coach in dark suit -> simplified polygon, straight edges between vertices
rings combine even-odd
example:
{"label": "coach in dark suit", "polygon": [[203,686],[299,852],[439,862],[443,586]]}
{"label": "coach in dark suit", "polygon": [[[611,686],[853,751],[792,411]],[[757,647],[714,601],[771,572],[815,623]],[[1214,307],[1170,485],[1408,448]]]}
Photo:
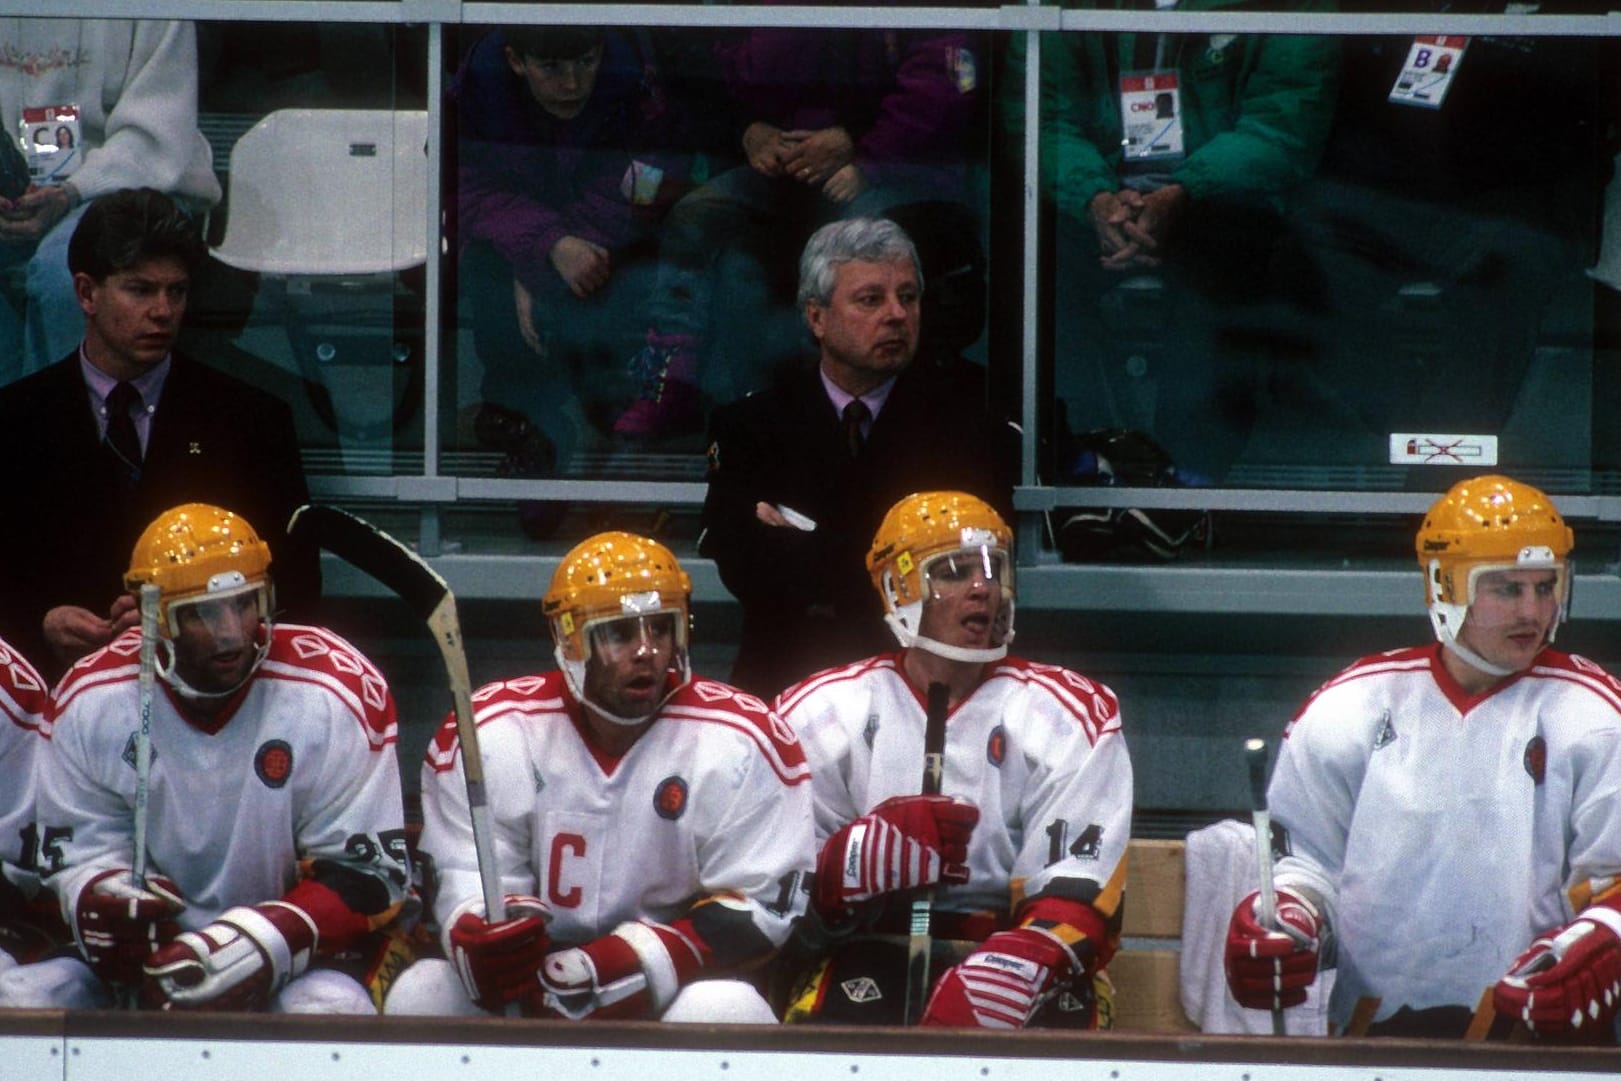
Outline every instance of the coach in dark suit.
{"label": "coach in dark suit", "polygon": [[34,375],[0,390],[0,450],[9,520],[0,532],[0,630],[50,677],[139,621],[136,606],[123,584],[133,544],[146,524],[170,507],[193,500],[221,505],[245,517],[271,546],[279,608],[308,612],[320,591],[316,552],[289,548],[284,529],[292,510],[309,499],[289,409],[281,400],[171,352],[184,315],[190,281],[206,254],[194,224],[164,195],[142,188],[103,196],[85,213],[69,244],[69,265],[86,324],[81,349]]}
{"label": "coach in dark suit", "polygon": [[710,469],[700,553],[715,559],[723,582],[740,602],[744,622],[732,683],[766,698],[822,667],[853,661],[896,646],[882,619],[882,607],[865,571],[865,554],[886,510],[898,499],[915,491],[948,488],[972,491],[1010,515],[1014,440],[963,382],[912,366],[918,343],[923,282],[915,249],[902,228],[887,220],[853,219],[825,226],[810,239],[801,258],[799,300],[821,355],[815,368],[788,374],[777,386],[716,410],[711,423]]}

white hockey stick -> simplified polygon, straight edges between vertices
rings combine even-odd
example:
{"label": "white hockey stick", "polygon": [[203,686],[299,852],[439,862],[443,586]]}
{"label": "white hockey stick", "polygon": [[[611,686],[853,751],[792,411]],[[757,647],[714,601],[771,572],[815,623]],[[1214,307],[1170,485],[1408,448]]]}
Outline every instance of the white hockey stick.
{"label": "white hockey stick", "polygon": [[487,919],[491,924],[506,919],[504,896],[494,852],[494,831],[488,806],[483,767],[471,702],[470,676],[453,593],[442,577],[403,543],[364,520],[334,506],[306,505],[296,510],[287,528],[290,537],[316,544],[371,575],[403,599],[426,622],[440,650],[447,673],[460,748],[475,851]]}
{"label": "white hockey stick", "polygon": [[[1264,740],[1253,738],[1245,742],[1245,752],[1248,768],[1256,853],[1260,884],[1260,918],[1262,925],[1270,930],[1279,930],[1271,841],[1271,827],[1266,794],[1267,772],[1267,749]],[[1284,1012],[1280,1006],[1271,1009],[1273,1035],[1286,1035]]]}
{"label": "white hockey stick", "polygon": [[139,715],[134,747],[136,779],[133,813],[133,848],[132,877],[134,886],[145,889],[148,858],[147,847],[149,791],[152,754],[151,741],[151,720],[156,677],[156,653],[160,588],[150,581],[140,587],[139,600],[141,640],[139,655]]}
{"label": "white hockey stick", "polygon": [[[903,1021],[908,1026],[917,1024],[922,1015],[930,987],[930,955],[932,948],[931,926],[933,889],[924,891],[912,902]],[[942,787],[944,742],[949,699],[947,686],[939,681],[928,685],[924,747],[924,763],[921,789],[923,795],[939,795]]]}

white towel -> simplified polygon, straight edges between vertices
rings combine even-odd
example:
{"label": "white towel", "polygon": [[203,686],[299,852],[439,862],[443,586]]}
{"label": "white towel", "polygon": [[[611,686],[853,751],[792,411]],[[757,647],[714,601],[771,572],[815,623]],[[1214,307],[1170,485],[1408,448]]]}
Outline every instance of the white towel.
{"label": "white towel", "polygon": [[[1223,956],[1230,915],[1241,899],[1260,887],[1252,823],[1229,819],[1190,833],[1186,838],[1183,930],[1179,974],[1182,1005],[1188,1017],[1206,1033],[1272,1034],[1270,1011],[1242,1008],[1232,997],[1226,985]],[[1327,1035],[1326,1007],[1334,971],[1323,971],[1308,992],[1307,1002],[1284,1011],[1288,1035]]]}

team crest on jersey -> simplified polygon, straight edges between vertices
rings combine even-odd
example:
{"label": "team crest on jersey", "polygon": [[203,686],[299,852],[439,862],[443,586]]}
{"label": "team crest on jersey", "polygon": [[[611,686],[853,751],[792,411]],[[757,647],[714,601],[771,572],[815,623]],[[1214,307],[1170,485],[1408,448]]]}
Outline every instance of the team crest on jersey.
{"label": "team crest on jersey", "polygon": [[1396,740],[1397,736],[1390,713],[1387,709],[1383,714],[1376,735],[1373,749],[1378,750],[1390,744]]}
{"label": "team crest on jersey", "polygon": [[1007,739],[1005,729],[1002,725],[996,725],[988,737],[986,749],[987,760],[993,767],[1000,768],[1005,759],[1007,748]]}
{"label": "team crest on jersey", "polygon": [[254,761],[255,773],[267,788],[278,789],[286,784],[291,774],[294,762],[292,748],[285,740],[273,739],[265,742],[256,753]]}
{"label": "team crest on jersey", "polygon": [[880,1000],[883,996],[880,988],[875,980],[867,976],[862,976],[845,981],[840,984],[841,989],[849,1001],[858,1004],[863,1004]]}
{"label": "team crest on jersey", "polygon": [[653,802],[656,813],[662,818],[672,821],[679,819],[686,811],[688,800],[688,785],[680,776],[671,776],[660,782],[655,791]]}
{"label": "team crest on jersey", "polygon": [[[136,768],[136,734],[132,731],[121,754],[121,759],[132,768]],[[154,764],[158,758],[158,751],[155,745],[150,748],[150,759]]]}
{"label": "team crest on jersey", "polygon": [[1546,764],[1546,756],[1547,752],[1545,740],[1540,736],[1536,736],[1529,741],[1526,747],[1523,758],[1524,767],[1536,786],[1540,786],[1544,783]]}

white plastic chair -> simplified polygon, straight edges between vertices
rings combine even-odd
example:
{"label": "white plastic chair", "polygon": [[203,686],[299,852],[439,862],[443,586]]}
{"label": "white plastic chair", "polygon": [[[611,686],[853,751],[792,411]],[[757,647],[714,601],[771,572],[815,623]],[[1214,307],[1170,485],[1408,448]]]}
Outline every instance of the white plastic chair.
{"label": "white plastic chair", "polygon": [[425,263],[428,247],[426,204],[428,160],[426,155],[427,113],[422,111],[285,109],[269,114],[241,137],[231,154],[226,232],[214,255],[232,267],[268,274],[346,276],[394,272]]}
{"label": "white plastic chair", "polygon": [[391,438],[418,410],[421,382],[421,298],[403,285],[401,273],[424,265],[428,252],[426,111],[286,109],[270,113],[240,137],[230,156],[224,237],[212,254],[226,265],[260,275],[260,298],[282,323],[315,412],[345,442]]}

